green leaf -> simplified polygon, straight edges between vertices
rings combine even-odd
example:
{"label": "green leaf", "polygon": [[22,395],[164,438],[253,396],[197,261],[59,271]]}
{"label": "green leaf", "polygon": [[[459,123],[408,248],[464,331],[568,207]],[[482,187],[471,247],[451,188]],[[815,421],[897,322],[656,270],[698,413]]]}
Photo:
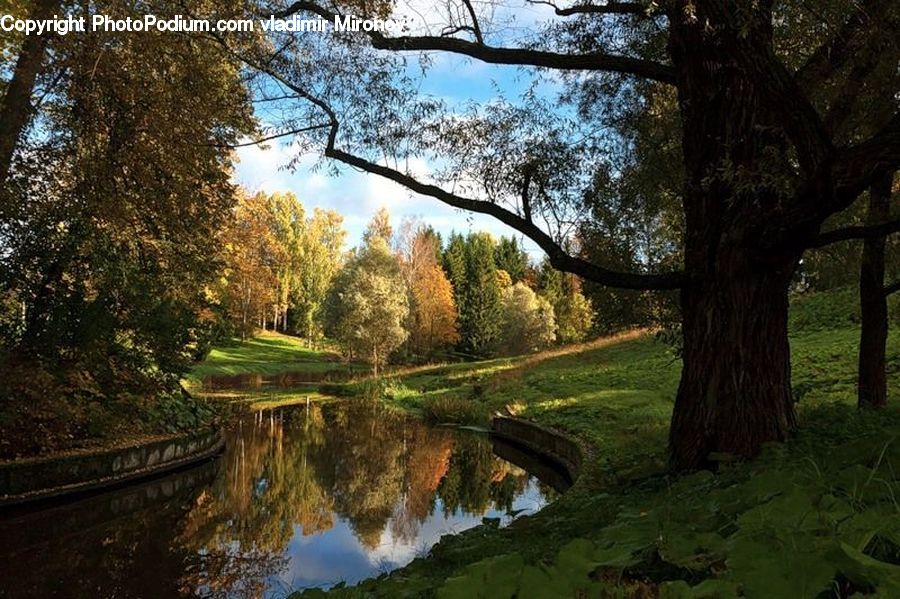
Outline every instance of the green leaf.
{"label": "green leaf", "polygon": [[636,564],[641,561],[640,553],[653,545],[657,528],[655,522],[643,522],[627,523],[609,527],[600,532],[600,536],[605,541],[605,545],[596,549],[592,556],[597,564],[617,568],[625,568]]}
{"label": "green leaf", "polygon": [[693,587],[686,582],[681,580],[661,583],[659,587],[660,592],[659,599],[729,599],[739,596],[739,586],[735,583],[719,579],[708,579]]}
{"label": "green leaf", "polygon": [[659,545],[659,553],[663,560],[671,564],[697,571],[706,570],[711,564],[724,558],[725,539],[716,533],[687,531],[683,530],[667,530]]}
{"label": "green leaf", "polygon": [[838,535],[840,540],[859,551],[864,551],[874,537],[880,535],[895,542],[895,538],[900,538],[900,523],[896,514],[875,509],[871,509],[846,519],[838,528]]}
{"label": "green leaf", "polygon": [[779,536],[796,531],[807,531],[821,528],[821,523],[818,517],[818,513],[809,495],[805,490],[795,486],[788,492],[747,511],[738,518],[737,525],[745,532],[772,531]]}
{"label": "green leaf", "polygon": [[772,534],[737,534],[729,539],[727,564],[728,570],[727,580],[740,584],[747,597],[812,597],[829,587],[835,572],[835,566],[823,557],[823,540],[810,533],[799,533],[792,536],[787,543]]}
{"label": "green leaf", "polygon": [[835,563],[842,574],[849,580],[859,586],[876,589],[894,596],[900,596],[900,566],[895,565],[880,561],[866,555],[846,543],[840,543],[840,545],[829,552],[828,557]]}
{"label": "green leaf", "polygon": [[442,587],[437,592],[438,599],[505,598],[514,596],[519,586],[519,580],[524,564],[522,557],[518,554],[510,554],[485,559],[475,563],[464,569],[461,575],[447,579]]}

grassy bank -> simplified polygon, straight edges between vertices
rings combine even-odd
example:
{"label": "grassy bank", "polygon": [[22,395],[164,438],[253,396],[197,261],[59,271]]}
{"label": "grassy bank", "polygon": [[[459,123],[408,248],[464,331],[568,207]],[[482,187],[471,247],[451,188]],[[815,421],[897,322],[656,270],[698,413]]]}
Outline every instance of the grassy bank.
{"label": "grassy bank", "polygon": [[323,384],[331,380],[342,380],[366,374],[369,368],[360,364],[348,364],[329,346],[312,350],[303,339],[274,332],[264,331],[254,338],[242,341],[236,339],[213,349],[204,361],[195,366],[184,380],[185,387],[193,394],[214,402],[232,404],[236,403],[247,404],[253,409],[270,409],[278,406],[332,399],[330,395],[321,391]]}
{"label": "grassy bank", "polygon": [[[418,369],[398,374],[384,386],[386,402],[436,420],[477,421],[503,409],[571,432],[598,450],[576,487],[555,504],[518,525],[501,530],[483,527],[442,540],[429,557],[397,572],[352,588],[331,591],[339,596],[540,597],[593,596],[776,597],[850,596],[855,592],[900,595],[900,411],[895,403],[882,414],[859,414],[855,408],[857,312],[852,291],[810,297],[795,304],[792,313],[793,381],[803,428],[788,445],[772,447],[753,463],[724,465],[720,474],[700,473],[680,478],[665,474],[666,434],[681,365],[673,353],[649,335],[639,332],[526,357]],[[891,397],[900,399],[900,337],[895,328],[889,340],[888,363]]]}
{"label": "grassy bank", "polygon": [[[485,423],[493,412],[508,412],[568,431],[596,451],[575,487],[554,505],[503,530],[485,526],[444,538],[429,555],[396,572],[351,588],[331,590],[337,596],[540,597],[610,596],[721,597],[786,597],[849,596],[860,592],[900,597],[900,380],[900,323],[894,322],[887,354],[892,407],[879,414],[858,413],[854,405],[859,316],[853,290],[807,297],[793,304],[791,323],[794,392],[803,426],[789,444],[771,447],[752,463],[724,463],[720,473],[672,477],[665,472],[666,436],[681,365],[676,354],[647,332],[639,331],[528,356],[458,364],[394,369],[384,381],[372,382],[364,367],[353,368],[351,380],[326,382],[328,392],[352,397],[377,390],[388,405],[418,414],[434,422]],[[191,374],[195,377],[257,373],[270,377],[303,370],[318,375],[343,367],[332,354],[307,350],[300,340],[269,333],[245,344],[219,348]],[[268,391],[264,400],[287,403],[323,387],[320,382],[301,390]],[[251,393],[240,400],[261,401]]]}
{"label": "grassy bank", "polygon": [[327,347],[323,349],[310,349],[304,339],[274,332],[264,331],[254,338],[243,341],[236,339],[213,349],[204,361],[197,365],[190,374],[194,378],[201,379],[211,376],[231,376],[245,374],[272,375],[289,372],[298,372],[321,374],[348,368],[341,361],[339,354]]}

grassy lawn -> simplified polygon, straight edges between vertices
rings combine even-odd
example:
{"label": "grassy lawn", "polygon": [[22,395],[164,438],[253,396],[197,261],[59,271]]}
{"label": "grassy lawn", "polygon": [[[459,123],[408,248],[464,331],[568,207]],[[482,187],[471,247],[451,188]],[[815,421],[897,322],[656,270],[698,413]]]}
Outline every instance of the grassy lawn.
{"label": "grassy lawn", "polygon": [[[385,387],[385,402],[439,420],[477,421],[500,409],[572,432],[595,448],[595,460],[586,467],[577,485],[560,500],[519,525],[500,530],[483,527],[443,539],[427,559],[417,560],[402,570],[352,588],[331,591],[338,596],[539,597],[613,596],[724,597],[785,597],[844,596],[877,590],[883,596],[900,596],[900,411],[895,402],[881,414],[859,414],[854,406],[859,315],[851,291],[806,298],[792,308],[793,381],[803,427],[788,445],[773,447],[752,463],[725,465],[720,473],[673,477],[665,473],[666,436],[681,365],[673,352],[646,333],[638,332],[530,356],[400,371]],[[900,399],[900,337],[895,323],[888,343],[890,396]]]}
{"label": "grassy lawn", "polygon": [[[574,597],[578,596],[671,597],[791,597],[846,596],[877,591],[882,596],[900,596],[900,376],[900,323],[894,322],[887,352],[891,406],[879,414],[857,412],[855,390],[858,313],[853,290],[807,297],[793,305],[791,327],[794,390],[802,425],[795,438],[785,445],[772,447],[754,462],[724,465],[719,473],[672,477],[665,470],[667,432],[681,364],[673,351],[642,331],[522,357],[426,367],[396,368],[380,385],[385,403],[439,421],[486,422],[492,412],[505,411],[565,430],[584,440],[595,452],[574,487],[553,505],[502,530],[486,526],[443,538],[429,556],[393,573],[332,594],[351,597]],[[194,374],[278,373],[306,369],[318,373],[338,366],[329,355],[307,351],[298,340],[269,334],[243,346],[220,348]],[[353,381],[329,385],[347,396],[369,391],[374,383],[362,371]]]}
{"label": "grassy lawn", "polygon": [[587,440],[597,449],[604,469],[621,477],[661,470],[665,465],[665,439],[680,367],[677,356],[647,333],[637,332],[523,357],[437,367],[398,377],[386,388],[387,401],[410,411],[423,413],[436,421],[455,420],[460,411],[468,422],[485,421],[492,412],[505,411],[565,430]]}
{"label": "grassy lawn", "polygon": [[347,369],[347,365],[341,362],[339,354],[329,349],[317,350],[308,348],[304,339],[268,331],[266,331],[253,338],[243,342],[235,339],[228,344],[214,348],[206,359],[192,370],[191,376],[200,380],[209,376],[252,374],[272,375],[289,372],[322,373]]}
{"label": "grassy lawn", "polygon": [[[311,401],[325,401],[333,398],[320,392],[320,382],[324,379],[352,376],[369,371],[365,365],[344,363],[339,354],[327,347],[323,349],[310,349],[303,339],[274,332],[266,331],[247,341],[234,340],[213,349],[205,360],[197,365],[184,380],[185,387],[194,394],[213,400],[231,403],[243,403],[256,410]],[[204,388],[203,381],[211,377],[235,377],[236,384],[230,388],[227,379],[220,388]],[[250,380],[237,382],[242,378]]]}

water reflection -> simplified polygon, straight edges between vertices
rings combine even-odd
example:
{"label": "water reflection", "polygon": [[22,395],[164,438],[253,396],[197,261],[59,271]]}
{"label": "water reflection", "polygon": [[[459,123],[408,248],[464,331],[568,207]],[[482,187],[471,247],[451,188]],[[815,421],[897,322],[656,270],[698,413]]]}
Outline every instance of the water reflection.
{"label": "water reflection", "polygon": [[[37,513],[0,516],[0,564],[19,563],[15,575],[5,567],[0,575],[0,596],[154,596],[271,597],[309,586],[326,587],[341,581],[353,582],[404,565],[430,548],[442,535],[472,526],[491,516],[508,523],[514,513],[538,510],[555,494],[518,467],[495,456],[488,438],[427,426],[377,407],[315,406],[261,412],[236,422],[229,432],[226,453],[215,463],[153,482]],[[145,498],[140,501],[122,499],[127,492]],[[168,495],[152,489],[167,484]],[[175,485],[178,476],[190,481]]]}
{"label": "water reflection", "polygon": [[284,372],[268,375],[252,373],[229,375],[212,375],[203,379],[202,386],[204,393],[214,393],[225,390],[254,390],[265,389],[269,390],[301,388],[309,387],[315,390],[317,383],[338,382],[349,380],[354,375],[354,371],[349,369],[333,369],[321,371],[312,371]]}

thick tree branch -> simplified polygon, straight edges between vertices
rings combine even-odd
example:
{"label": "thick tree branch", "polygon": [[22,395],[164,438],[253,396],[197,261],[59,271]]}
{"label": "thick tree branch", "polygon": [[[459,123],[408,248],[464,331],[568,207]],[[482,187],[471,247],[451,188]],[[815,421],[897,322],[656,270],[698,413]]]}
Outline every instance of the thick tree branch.
{"label": "thick tree branch", "polygon": [[849,61],[864,44],[869,32],[871,19],[878,19],[891,3],[880,0],[864,0],[842,25],[835,35],[821,45],[797,71],[794,77],[800,87],[808,91],[830,77]]}
{"label": "thick tree branch", "polygon": [[831,212],[845,208],[851,203],[883,172],[900,168],[900,112],[897,112],[882,130],[867,140],[858,144],[840,149],[836,156],[832,173],[835,194],[831,205],[825,205]]}
{"label": "thick tree branch", "polygon": [[[833,83],[835,90],[830,100],[824,122],[828,130],[834,134],[841,132],[844,124],[850,121],[861,108],[868,116],[884,111],[889,117],[894,103],[892,90],[896,88],[896,67],[900,58],[900,48],[894,39],[900,24],[900,14],[896,15],[886,15],[869,29],[866,43],[855,52],[841,80]],[[861,105],[861,93],[868,87],[873,87],[877,90],[884,90],[886,97],[881,98],[885,105],[879,109],[869,104]],[[891,73],[895,76],[876,82],[870,80],[873,73]]]}
{"label": "thick tree branch", "polygon": [[864,239],[879,237],[895,233],[900,232],[900,220],[896,220],[877,225],[867,226],[854,226],[832,230],[821,234],[812,240],[808,245],[809,248],[818,248],[845,240]]}
{"label": "thick tree branch", "polygon": [[614,72],[633,75],[665,83],[674,83],[674,70],[669,66],[650,61],[601,53],[577,54],[563,54],[545,51],[516,48],[503,48],[488,46],[454,38],[425,37],[403,37],[391,38],[379,35],[372,35],[373,46],[379,49],[398,51],[443,51],[468,56],[487,63],[495,64],[542,67],[559,70],[590,70]]}
{"label": "thick tree branch", "polygon": [[451,206],[465,210],[489,215],[529,237],[545,251],[554,268],[576,274],[586,279],[616,288],[654,290],[677,289],[683,285],[685,277],[682,273],[648,274],[625,273],[607,269],[567,253],[551,236],[530,221],[492,202],[467,198],[450,193],[434,185],[423,183],[404,173],[337,149],[330,144],[325,151],[326,156],[367,172],[385,177],[417,193],[435,198]]}
{"label": "thick tree branch", "polygon": [[[441,51],[468,56],[483,62],[493,64],[540,67],[559,70],[588,70],[614,72],[632,75],[660,82],[674,84],[675,72],[671,66],[642,59],[604,53],[568,54],[522,48],[511,48],[490,46],[485,44],[451,37],[425,36],[408,36],[390,37],[376,31],[366,32],[374,48],[392,51]],[[299,12],[307,12],[332,21],[337,14],[313,2],[302,0],[293,3],[287,8],[273,14],[277,18],[284,18]]]}
{"label": "thick tree branch", "polygon": [[[759,90],[763,93],[774,114],[780,115],[781,123],[791,142],[795,146],[798,161],[806,176],[814,176],[831,157],[834,151],[832,139],[807,94],[801,90],[793,75],[776,55],[770,43],[765,43],[766,35],[759,36],[749,35],[737,35],[734,45],[734,55],[744,70],[752,75]],[[714,22],[726,23],[737,30],[742,26],[731,4],[720,2],[708,2],[705,7],[705,17],[712,18]],[[770,12],[760,9],[760,14],[767,16],[753,26],[764,29],[769,26]]]}
{"label": "thick tree branch", "polygon": [[633,2],[611,2],[602,5],[588,4],[578,4],[564,8],[559,7],[556,3],[542,0],[528,0],[532,4],[538,4],[550,6],[554,9],[555,14],[559,16],[571,16],[581,14],[598,14],[605,15],[609,14],[618,15],[626,14],[637,15],[646,15],[649,9],[649,5],[645,3]]}
{"label": "thick tree branch", "polygon": [[890,295],[899,291],[900,291],[900,280],[894,283],[885,287],[884,291],[885,295]]}
{"label": "thick tree branch", "polygon": [[832,137],[815,108],[784,66],[772,53],[761,64],[753,61],[752,65],[763,67],[758,72],[761,81],[765,82],[764,88],[774,106],[780,106],[785,117],[783,124],[788,135],[797,149],[798,161],[808,175],[812,175],[817,171],[830,159],[834,152]]}
{"label": "thick tree branch", "polygon": [[860,91],[863,87],[867,76],[877,67],[877,57],[868,52],[866,59],[858,61],[850,71],[848,76],[832,100],[824,120],[827,130],[834,134],[840,131],[841,126],[851,117],[854,104],[858,101]]}

